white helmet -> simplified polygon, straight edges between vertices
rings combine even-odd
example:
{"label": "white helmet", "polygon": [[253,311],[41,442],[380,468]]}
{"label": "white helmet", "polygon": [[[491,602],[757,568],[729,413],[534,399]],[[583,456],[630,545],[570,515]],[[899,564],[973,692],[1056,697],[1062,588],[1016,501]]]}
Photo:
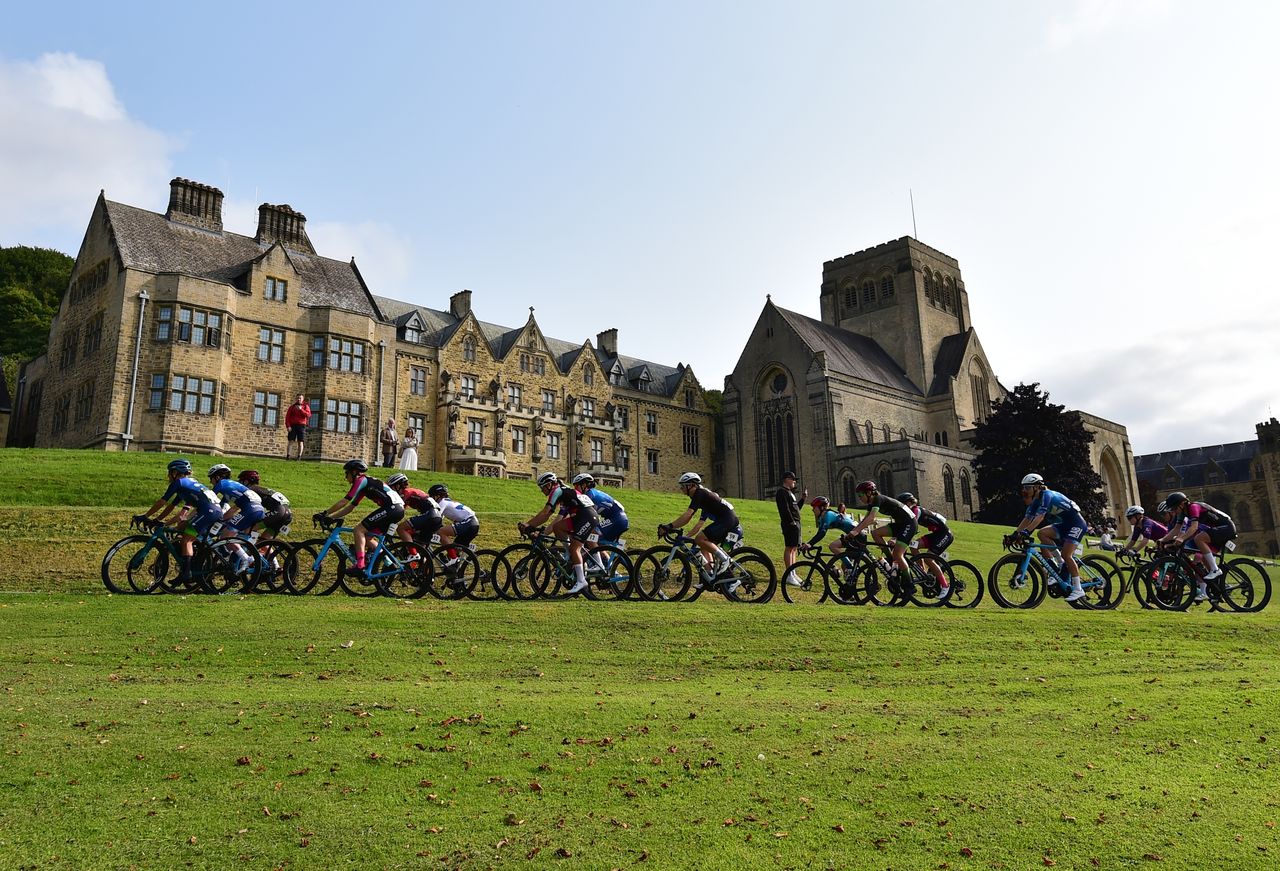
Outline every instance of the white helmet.
{"label": "white helmet", "polygon": [[592,475],[588,473],[581,473],[572,478],[572,483],[575,487],[581,485],[594,483],[594,479]]}
{"label": "white helmet", "polygon": [[557,475],[552,472],[543,472],[537,479],[537,487],[542,488],[555,483],[559,480]]}
{"label": "white helmet", "polygon": [[679,477],[678,485],[682,487],[691,484],[696,484],[700,485],[702,482],[702,478],[696,472],[686,472]]}
{"label": "white helmet", "polygon": [[1125,513],[1125,518],[1130,519],[1137,516],[1141,516],[1145,514],[1143,507],[1138,505],[1135,505],[1128,508]]}
{"label": "white helmet", "polygon": [[216,464],[208,469],[207,475],[209,478],[220,477],[230,477],[231,473],[231,469],[226,464]]}
{"label": "white helmet", "polygon": [[1021,481],[1021,486],[1044,485],[1044,480],[1041,475],[1034,473],[1030,473],[1023,477]]}

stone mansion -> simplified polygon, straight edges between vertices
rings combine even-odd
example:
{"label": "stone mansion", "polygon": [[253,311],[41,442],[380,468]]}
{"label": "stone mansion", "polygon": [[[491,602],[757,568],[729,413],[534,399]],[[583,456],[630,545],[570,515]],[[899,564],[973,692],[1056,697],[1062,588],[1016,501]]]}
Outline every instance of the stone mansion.
{"label": "stone mansion", "polygon": [[309,398],[313,413],[305,447],[310,458],[375,460],[380,424],[394,418],[401,436],[409,426],[420,432],[420,468],[524,480],[549,469],[564,477],[588,470],[609,486],[667,490],[686,469],[712,476],[713,427],[700,384],[689,366],[658,363],[620,354],[616,328],[574,343],[544,335],[532,312],[521,327],[500,326],[477,318],[469,289],[454,294],[443,311],[374,295],[355,264],[318,255],[307,235],[304,215],[287,205],[261,205],[256,235],[247,237],[223,229],[221,190],[177,177],[171,182],[168,209],[162,214],[98,197],[44,356],[24,365],[14,397],[10,444],[58,447],[179,451],[235,455],[284,456],[284,413],[299,393]]}

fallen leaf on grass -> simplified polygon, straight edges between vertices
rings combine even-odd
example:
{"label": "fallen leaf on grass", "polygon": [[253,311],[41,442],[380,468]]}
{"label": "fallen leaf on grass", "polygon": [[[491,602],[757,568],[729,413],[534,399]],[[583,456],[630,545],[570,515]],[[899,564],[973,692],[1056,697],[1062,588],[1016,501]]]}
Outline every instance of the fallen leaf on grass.
{"label": "fallen leaf on grass", "polygon": [[831,827],[835,832],[840,833],[845,833],[845,827],[841,824],[837,824]]}
{"label": "fallen leaf on grass", "polygon": [[973,854],[973,849],[966,847],[962,847],[959,852],[962,856],[968,858],[972,858]]}
{"label": "fallen leaf on grass", "polygon": [[556,850],[556,856],[563,858],[569,858],[574,854],[566,848],[561,847]]}
{"label": "fallen leaf on grass", "polygon": [[1057,864],[1055,860],[1047,856],[1042,858],[1043,864],[1047,867],[1051,867]]}
{"label": "fallen leaf on grass", "polygon": [[348,640],[340,645],[340,647],[346,649],[350,649],[354,644],[354,640]]}

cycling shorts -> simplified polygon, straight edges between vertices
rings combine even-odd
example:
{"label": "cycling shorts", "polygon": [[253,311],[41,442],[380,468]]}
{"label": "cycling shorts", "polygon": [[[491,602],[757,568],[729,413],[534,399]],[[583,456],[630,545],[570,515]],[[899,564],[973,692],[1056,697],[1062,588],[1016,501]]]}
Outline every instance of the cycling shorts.
{"label": "cycling shorts", "polygon": [[709,541],[717,545],[724,543],[725,539],[729,533],[735,531],[739,525],[737,518],[735,516],[727,519],[717,520],[705,527],[702,531],[703,536]]}
{"label": "cycling shorts", "polygon": [[208,531],[213,524],[222,520],[222,510],[216,507],[210,510],[196,514],[186,520],[185,535],[202,535]]}
{"label": "cycling shorts", "polygon": [[262,519],[262,524],[265,529],[269,530],[274,534],[280,534],[281,530],[291,524],[293,517],[290,508],[283,508],[278,511],[267,512]]}
{"label": "cycling shorts", "polygon": [[918,546],[922,549],[931,554],[940,556],[949,546],[954,540],[954,536],[949,530],[943,531],[940,530],[929,534],[919,539]]}
{"label": "cycling shorts", "polygon": [[412,530],[413,537],[425,541],[429,541],[433,535],[441,529],[444,521],[442,515],[438,512],[427,512],[412,517],[408,522]]}
{"label": "cycling shorts", "polygon": [[258,507],[253,510],[239,512],[233,517],[227,521],[227,525],[239,533],[246,533],[256,524],[262,521],[265,516],[265,513],[262,508]]}
{"label": "cycling shorts", "polygon": [[629,519],[624,515],[619,518],[612,520],[602,517],[600,521],[601,538],[603,542],[611,544],[616,543],[629,528]]}
{"label": "cycling shorts", "polygon": [[1063,544],[1069,541],[1080,544],[1086,535],[1088,526],[1081,515],[1077,513],[1065,514],[1050,526],[1056,531],[1059,544]]}
{"label": "cycling shorts", "polygon": [[453,524],[454,535],[453,540],[454,545],[467,546],[476,538],[480,530],[480,524],[478,518],[473,517],[467,520]]}
{"label": "cycling shorts", "polygon": [[896,543],[909,546],[918,531],[918,522],[913,518],[906,520],[894,520],[890,525],[892,536]]}
{"label": "cycling shorts", "polygon": [[404,510],[402,506],[389,504],[378,508],[363,519],[360,524],[369,532],[379,534],[384,533],[391,524],[399,521],[403,518]]}

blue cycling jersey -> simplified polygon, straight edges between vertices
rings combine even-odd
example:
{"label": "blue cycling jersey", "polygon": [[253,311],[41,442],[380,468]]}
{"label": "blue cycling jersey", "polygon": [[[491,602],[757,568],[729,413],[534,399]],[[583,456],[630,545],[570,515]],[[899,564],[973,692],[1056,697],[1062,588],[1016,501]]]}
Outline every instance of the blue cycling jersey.
{"label": "blue cycling jersey", "polygon": [[591,488],[586,491],[586,495],[590,498],[602,520],[607,520],[614,524],[627,520],[625,509],[621,502],[599,489]]}
{"label": "blue cycling jersey", "polygon": [[228,478],[223,478],[216,483],[213,488],[214,493],[235,505],[241,513],[250,514],[263,512],[262,502],[258,494],[248,487]]}
{"label": "blue cycling jersey", "polygon": [[1075,518],[1080,516],[1079,506],[1072,500],[1063,494],[1046,488],[1026,509],[1025,518],[1030,519],[1044,513],[1046,523],[1056,525],[1069,518]]}
{"label": "blue cycling jersey", "polygon": [[199,514],[215,513],[221,514],[219,499],[211,490],[192,477],[182,477],[171,482],[163,497],[166,502],[180,502],[191,507]]}
{"label": "blue cycling jersey", "polygon": [[848,515],[840,513],[832,509],[827,509],[817,519],[817,529],[814,536],[808,542],[811,546],[822,540],[830,529],[837,529],[846,533],[851,531],[855,525],[853,518]]}

